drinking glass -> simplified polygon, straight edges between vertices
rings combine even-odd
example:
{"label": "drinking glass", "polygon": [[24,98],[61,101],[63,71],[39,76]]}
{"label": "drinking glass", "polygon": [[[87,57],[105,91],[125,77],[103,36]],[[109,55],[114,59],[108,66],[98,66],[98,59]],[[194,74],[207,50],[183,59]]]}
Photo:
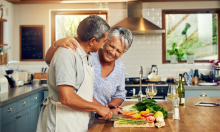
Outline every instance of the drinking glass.
{"label": "drinking glass", "polygon": [[[168,86],[168,91],[167,96],[172,99],[176,98],[177,96],[178,98],[178,94],[177,85],[172,85],[172,84]],[[173,109],[172,111],[168,111],[168,113],[173,113]]]}
{"label": "drinking glass", "polygon": [[156,85],[154,84],[148,84],[147,88],[146,89],[146,94],[152,99],[157,93]]}

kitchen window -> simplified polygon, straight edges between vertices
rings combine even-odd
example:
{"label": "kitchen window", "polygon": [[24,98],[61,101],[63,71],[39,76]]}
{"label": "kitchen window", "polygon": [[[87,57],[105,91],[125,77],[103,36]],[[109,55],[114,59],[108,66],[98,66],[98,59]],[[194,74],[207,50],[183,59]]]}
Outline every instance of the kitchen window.
{"label": "kitchen window", "polygon": [[186,63],[186,53],[194,53],[195,59],[195,63],[206,63],[210,60],[215,60],[220,59],[220,40],[217,34],[220,32],[220,28],[218,28],[220,24],[220,9],[192,9],[188,10],[162,10],[162,28],[166,30],[166,33],[163,33],[162,38],[162,63],[169,63],[170,57],[167,50],[172,48],[173,43],[175,43],[177,47],[181,52],[185,54],[180,62]]}
{"label": "kitchen window", "polygon": [[90,15],[97,15],[101,17],[108,22],[108,12],[106,11],[101,11],[95,10],[93,11],[52,11],[51,14],[51,44],[55,43],[53,42],[55,41],[62,38],[71,37],[76,37],[77,35],[77,28],[79,24],[82,20]]}

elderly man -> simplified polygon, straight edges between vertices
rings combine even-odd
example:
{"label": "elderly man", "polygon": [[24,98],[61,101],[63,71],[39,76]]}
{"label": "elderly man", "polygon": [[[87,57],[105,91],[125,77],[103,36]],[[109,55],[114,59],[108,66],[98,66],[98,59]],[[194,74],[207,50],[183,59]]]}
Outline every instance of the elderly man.
{"label": "elderly man", "polygon": [[102,116],[102,119],[107,119],[111,118],[112,114],[109,108],[102,105],[97,101],[93,97],[94,68],[92,67],[91,56],[90,52],[95,52],[101,47],[102,47],[107,38],[110,27],[105,20],[98,16],[94,15],[88,17],[81,21],[78,27],[77,32],[78,37],[73,39],[78,42],[78,49],[76,53],[72,49],[68,49],[60,47],[56,52],[53,57],[51,61],[49,70],[48,75],[48,86],[49,96],[44,100],[42,109],[40,114],[37,128],[37,132],[78,132],[86,132],[88,129],[88,125],[90,117],[90,112],[95,112],[101,116]]}

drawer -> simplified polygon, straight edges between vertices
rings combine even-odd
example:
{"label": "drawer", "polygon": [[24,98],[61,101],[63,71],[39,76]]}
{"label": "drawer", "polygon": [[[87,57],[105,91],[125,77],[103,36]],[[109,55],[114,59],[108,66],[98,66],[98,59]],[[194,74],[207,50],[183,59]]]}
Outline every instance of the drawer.
{"label": "drawer", "polygon": [[29,107],[30,105],[30,96],[23,98],[17,101],[18,111],[18,112]]}
{"label": "drawer", "polygon": [[31,104],[32,105],[37,104],[35,103],[40,103],[41,97],[41,93],[39,92],[37,93],[36,93],[30,96]]}
{"label": "drawer", "polygon": [[185,96],[188,97],[200,97],[200,95],[204,93],[205,95],[206,93],[207,97],[220,97],[220,90],[185,90]]}
{"label": "drawer", "polygon": [[12,103],[2,107],[1,112],[1,120],[2,120],[12,115],[17,113],[17,102],[14,102]]}

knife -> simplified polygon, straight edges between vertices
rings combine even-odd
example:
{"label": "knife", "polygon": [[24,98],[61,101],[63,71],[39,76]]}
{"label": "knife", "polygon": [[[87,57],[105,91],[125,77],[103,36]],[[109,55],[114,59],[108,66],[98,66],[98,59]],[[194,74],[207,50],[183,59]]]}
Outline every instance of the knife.
{"label": "knife", "polygon": [[[133,116],[122,114],[113,114],[112,118],[109,120],[114,121],[120,120],[118,119],[120,118],[125,118],[129,119],[133,117]],[[98,115],[98,117],[103,117],[99,115]]]}
{"label": "knife", "polygon": [[112,118],[109,120],[114,121],[119,120],[119,118],[125,118],[129,119],[133,117],[133,116],[122,114],[113,114]]}
{"label": "knife", "polygon": [[218,103],[210,103],[200,102],[195,105],[208,106],[220,106],[220,104]]}
{"label": "knife", "polygon": [[46,72],[47,68],[47,66],[44,71],[44,74]]}

